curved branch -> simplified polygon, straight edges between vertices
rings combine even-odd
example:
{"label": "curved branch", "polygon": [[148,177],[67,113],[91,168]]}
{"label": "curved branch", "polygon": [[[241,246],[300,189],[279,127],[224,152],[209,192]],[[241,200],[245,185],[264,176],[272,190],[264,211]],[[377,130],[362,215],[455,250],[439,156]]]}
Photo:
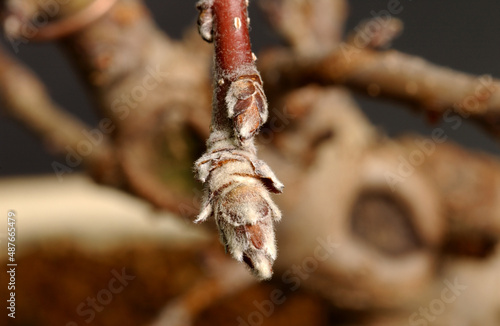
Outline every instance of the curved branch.
{"label": "curved branch", "polygon": [[[23,31],[28,23],[33,24],[28,17],[36,17],[34,13],[30,16],[24,17],[18,13],[23,11],[16,7],[17,14],[9,10],[4,24],[10,28],[5,29],[8,37],[17,39],[24,38],[26,42],[27,40],[42,41],[50,41],[60,39],[68,36],[82,29],[96,21],[108,12],[115,4],[119,0],[94,0],[85,7],[74,14],[62,18],[58,20],[50,21],[47,25],[38,27],[34,34],[28,35],[23,35]],[[16,6],[16,3],[11,4]]]}
{"label": "curved branch", "polygon": [[[82,142],[88,142],[84,132],[92,129],[76,118],[65,112],[50,99],[43,84],[30,70],[8,55],[4,50],[0,48],[0,98],[6,113],[40,138],[46,146],[59,155],[68,154],[68,147],[75,152]],[[92,175],[98,180],[105,183],[115,183],[116,179],[111,167],[115,165],[113,150],[107,137],[101,133],[103,139],[94,146],[88,155],[82,155],[83,163],[89,168]]]}
{"label": "curved branch", "polygon": [[313,82],[323,84],[335,84],[344,85],[374,97],[381,97],[409,104],[419,109],[446,115],[456,113],[465,118],[471,118],[496,137],[500,137],[500,93],[496,91],[500,86],[500,81],[489,76],[476,76],[463,73],[429,63],[423,59],[393,50],[382,52],[343,43],[337,49],[321,59],[307,59],[287,51],[272,51],[261,57],[261,67],[266,84],[276,91],[281,91]]}
{"label": "curved branch", "polygon": [[290,44],[295,52],[305,56],[315,56],[327,53],[337,46],[341,41],[345,23],[347,17],[348,5],[346,0],[260,0],[258,3],[260,7],[268,17],[271,24]]}

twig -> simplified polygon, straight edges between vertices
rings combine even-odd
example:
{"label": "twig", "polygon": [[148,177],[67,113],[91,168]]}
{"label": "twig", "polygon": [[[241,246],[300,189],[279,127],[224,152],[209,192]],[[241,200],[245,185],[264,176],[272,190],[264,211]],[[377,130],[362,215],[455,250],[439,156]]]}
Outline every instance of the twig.
{"label": "twig", "polygon": [[215,75],[211,134],[207,143],[207,151],[196,163],[197,178],[205,184],[205,197],[201,212],[196,221],[201,222],[213,215],[220,232],[222,242],[235,259],[245,262],[257,277],[263,279],[270,278],[272,274],[272,266],[277,254],[274,236],[273,222],[281,219],[281,213],[269,196],[268,191],[279,193],[283,187],[269,167],[256,157],[256,149],[253,143],[254,136],[267,119],[267,101],[262,88],[262,81],[254,63],[254,56],[251,51],[248,29],[247,2],[243,0],[201,0],[197,6],[200,11],[200,33],[206,40],[215,42]]}
{"label": "twig", "polygon": [[[198,142],[207,136],[209,113],[204,111],[208,104],[208,75],[206,70],[209,54],[205,46],[196,35],[197,45],[188,38],[182,42],[174,41],[158,30],[144,4],[137,0],[118,1],[111,8],[107,8],[112,0],[99,0],[99,9],[88,0],[81,2],[70,1],[60,5],[56,21],[64,22],[79,17],[89,17],[101,13],[100,18],[89,24],[81,24],[78,31],[58,41],[75,65],[94,98],[100,116],[111,121],[115,166],[109,170],[117,173],[119,182],[115,185],[148,201],[156,207],[174,212],[185,217],[196,215],[199,204],[192,190],[195,186],[188,167],[184,173],[169,172],[181,166],[186,167],[199,155]],[[33,7],[22,17],[34,17],[28,13],[44,10],[36,1],[25,1]]]}
{"label": "twig", "polygon": [[365,20],[358,24],[358,26],[354,28],[354,31],[349,34],[346,42],[343,46],[359,47],[375,49],[386,49],[390,47],[392,41],[402,33],[403,29],[403,22],[399,19],[391,17],[382,25],[378,20],[380,18],[374,18]]}
{"label": "twig", "polygon": [[448,115],[454,112],[478,122],[489,132],[495,136],[500,138],[500,93],[496,91],[500,86],[500,81],[489,76],[474,76],[431,64],[420,58],[393,51],[378,52],[367,48],[360,48],[344,43],[328,55],[320,59],[306,59],[289,51],[277,51],[269,52],[260,59],[263,76],[268,86],[281,91],[314,82],[327,85],[332,84],[345,85],[369,95],[400,101],[429,112]]}
{"label": "twig", "polygon": [[[10,57],[4,50],[0,48],[0,96],[7,114],[19,122],[25,127],[39,137],[49,149],[58,154],[68,154],[68,148],[76,150],[80,142],[88,142],[83,132],[92,129],[76,118],[65,112],[50,99],[44,86],[32,72],[16,60]],[[115,164],[113,154],[113,150],[106,136],[102,134],[103,140],[94,147],[89,155],[82,155],[83,163],[89,168],[92,175],[97,179],[105,183],[113,183],[117,180],[112,168]]]}
{"label": "twig", "polygon": [[54,40],[66,37],[84,28],[100,18],[108,12],[118,0],[95,0],[89,4],[83,9],[79,11],[74,15],[70,15],[60,20],[52,21],[48,24],[39,28],[33,35],[23,35],[22,30],[28,19],[14,13],[10,13],[5,19],[5,26],[9,27],[6,31],[8,38],[24,38],[36,41],[45,41]]}
{"label": "twig", "polygon": [[299,53],[305,56],[314,56],[326,54],[341,42],[345,21],[347,17],[347,1],[342,0],[260,0],[258,3],[261,8],[268,16],[269,21],[277,31],[281,33],[290,44],[294,52]]}

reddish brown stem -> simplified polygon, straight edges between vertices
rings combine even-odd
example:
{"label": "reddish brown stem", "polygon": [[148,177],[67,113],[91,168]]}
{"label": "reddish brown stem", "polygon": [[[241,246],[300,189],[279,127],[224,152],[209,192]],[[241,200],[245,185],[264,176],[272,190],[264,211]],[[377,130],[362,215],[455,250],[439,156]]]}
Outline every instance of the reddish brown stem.
{"label": "reddish brown stem", "polygon": [[200,11],[199,22],[199,32],[206,41],[215,41],[215,76],[211,134],[207,143],[207,152],[195,163],[197,178],[205,184],[205,199],[196,222],[201,222],[212,216],[216,219],[224,246],[238,261],[244,261],[258,278],[263,279],[271,278],[272,272],[272,264],[276,258],[276,247],[274,237],[273,221],[280,221],[281,213],[269,196],[268,191],[279,193],[284,188],[268,166],[257,158],[253,137],[268,118],[267,101],[262,86],[262,81],[254,63],[254,57],[251,51],[248,27],[247,0],[201,0],[197,6]]}
{"label": "reddish brown stem", "polygon": [[219,72],[225,75],[231,75],[237,73],[239,67],[243,65],[249,65],[253,63],[247,20],[247,9],[245,0],[215,0],[213,6],[214,16],[215,49],[216,61]]}
{"label": "reddish brown stem", "polygon": [[231,122],[227,115],[227,110],[225,100],[229,85],[241,75],[247,74],[251,72],[257,73],[253,60],[249,35],[247,5],[245,0],[215,0],[213,4],[214,22],[213,26],[215,47],[215,65],[216,89],[214,95],[215,101],[213,109],[213,119],[212,123],[215,130],[224,130],[231,129]]}

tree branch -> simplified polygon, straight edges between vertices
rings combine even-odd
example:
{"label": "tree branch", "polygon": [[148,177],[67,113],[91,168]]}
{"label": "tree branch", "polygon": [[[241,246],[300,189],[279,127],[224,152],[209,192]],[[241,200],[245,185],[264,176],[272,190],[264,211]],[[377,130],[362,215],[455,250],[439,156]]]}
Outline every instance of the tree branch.
{"label": "tree branch", "polygon": [[266,84],[275,91],[282,91],[310,83],[345,85],[373,97],[380,97],[406,103],[425,111],[447,115],[454,112],[477,122],[486,130],[496,137],[500,137],[500,93],[496,91],[500,86],[500,81],[489,76],[474,76],[431,64],[420,58],[404,54],[394,50],[381,52],[343,43],[337,49],[321,59],[306,59],[289,51],[272,51],[261,57],[261,67]]}
{"label": "tree branch", "polygon": [[36,6],[30,7],[35,12],[23,12],[23,9],[17,1],[6,1],[7,9],[7,17],[5,17],[6,35],[10,38],[24,38],[26,43],[28,40],[41,41],[57,40],[68,36],[82,29],[96,21],[108,12],[115,4],[119,0],[95,0],[86,5],[84,8],[71,15],[52,21],[45,25],[38,28],[35,33],[28,35],[23,35],[23,31],[26,27],[27,17],[32,17],[37,15]]}
{"label": "tree branch", "polygon": [[197,6],[200,11],[199,26],[202,37],[206,40],[215,42],[215,74],[211,134],[207,143],[207,151],[196,163],[197,178],[205,184],[205,197],[201,212],[196,221],[201,222],[213,215],[219,229],[222,242],[235,259],[245,262],[257,277],[263,279],[270,278],[272,274],[272,265],[276,257],[276,248],[274,236],[273,221],[278,221],[281,217],[281,213],[269,196],[268,191],[279,193],[283,187],[267,164],[257,158],[253,137],[268,118],[267,100],[263,91],[261,78],[254,63],[254,56],[251,51],[248,27],[247,2],[243,0],[201,0]]}
{"label": "tree branch", "polygon": [[[19,122],[29,130],[37,135],[50,150],[60,155],[68,154],[68,148],[77,151],[78,145],[82,142],[88,142],[83,132],[92,129],[60,108],[50,99],[42,82],[28,69],[8,55],[4,50],[0,48],[0,97],[7,114]],[[115,162],[113,156],[113,150],[106,136],[102,134],[103,140],[93,148],[89,155],[82,155],[83,162],[89,169],[92,175],[98,180],[105,183],[116,183],[116,177],[113,173]]]}
{"label": "tree branch", "polygon": [[261,9],[266,13],[271,24],[290,44],[294,52],[308,57],[322,55],[329,52],[341,42],[344,29],[345,22],[347,18],[347,0],[260,0],[258,3]]}
{"label": "tree branch", "polygon": [[163,308],[159,316],[150,326],[161,326],[165,325],[174,326],[188,326],[193,325],[197,318],[202,312],[221,299],[226,298],[241,291],[255,283],[255,278],[248,274],[241,265],[223,258],[225,257],[213,257],[211,262],[213,266],[207,266],[210,271],[208,276],[195,283],[181,295],[170,302]]}
{"label": "tree branch", "polygon": [[215,102],[213,108],[213,125],[214,130],[227,130],[227,127],[231,122],[228,116],[225,100],[230,84],[244,74],[254,75],[259,74],[253,62],[247,22],[247,10],[244,1],[213,1],[213,9],[215,17],[214,33],[215,37],[215,74],[216,86],[214,96]]}
{"label": "tree branch", "polygon": [[[46,26],[61,26],[56,22],[67,22],[79,17],[102,16],[89,24],[80,24],[78,33],[74,33],[59,41],[83,77],[94,98],[103,121],[110,121],[111,141],[113,145],[113,166],[106,168],[106,172],[115,176],[114,185],[145,199],[156,207],[171,211],[185,217],[195,216],[199,207],[198,198],[189,165],[200,154],[197,143],[207,137],[209,114],[205,110],[208,103],[208,76],[205,72],[208,53],[205,45],[201,43],[196,35],[196,44],[187,36],[184,42],[174,42],[158,30],[145,6],[139,0],[120,0],[109,9],[112,0],[93,1],[86,0],[77,2],[71,1],[60,5],[56,21]],[[29,19],[44,10],[37,1],[26,1],[27,11],[19,13],[23,22],[30,23]],[[33,119],[43,119],[45,115],[40,112],[39,104],[35,100],[31,105]],[[71,128],[72,123],[57,122],[58,131]],[[77,144],[84,126],[77,126],[75,135]],[[95,151],[84,159],[99,154]]]}

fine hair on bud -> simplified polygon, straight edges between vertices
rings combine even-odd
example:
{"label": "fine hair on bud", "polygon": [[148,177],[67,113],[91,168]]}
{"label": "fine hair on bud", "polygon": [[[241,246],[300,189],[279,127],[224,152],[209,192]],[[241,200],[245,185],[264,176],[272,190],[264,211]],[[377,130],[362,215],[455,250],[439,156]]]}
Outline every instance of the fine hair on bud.
{"label": "fine hair on bud", "polygon": [[278,193],[282,192],[283,186],[268,166],[251,152],[239,149],[224,133],[213,133],[208,141],[209,151],[196,162],[195,168],[198,179],[205,183],[205,189],[206,197],[203,203],[201,212],[195,222],[201,222],[213,216],[219,229],[221,242],[229,253],[237,260],[245,262],[257,278],[266,279],[272,276],[272,265],[277,255],[273,223],[281,219],[281,213],[270,197],[269,192]]}

